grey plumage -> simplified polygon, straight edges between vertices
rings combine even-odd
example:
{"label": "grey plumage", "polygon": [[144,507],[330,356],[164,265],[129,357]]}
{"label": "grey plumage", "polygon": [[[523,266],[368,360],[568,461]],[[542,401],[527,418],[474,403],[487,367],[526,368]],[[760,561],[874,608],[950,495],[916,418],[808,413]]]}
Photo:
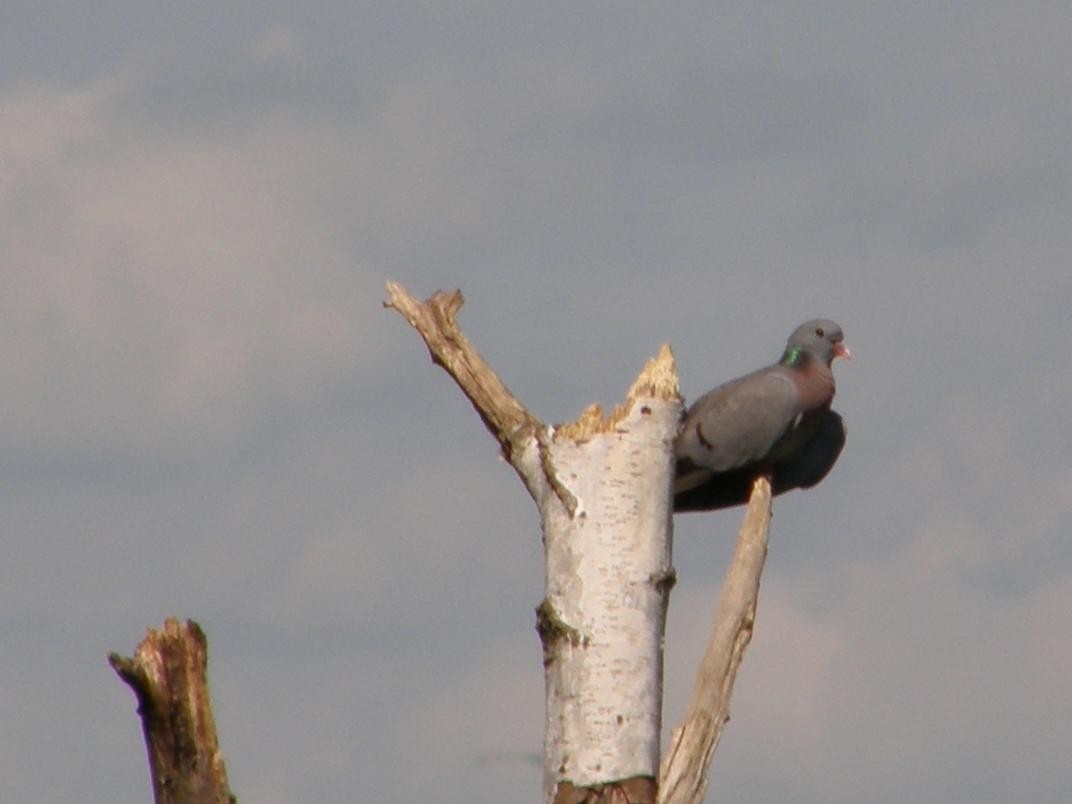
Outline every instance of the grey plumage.
{"label": "grey plumage", "polygon": [[753,479],[763,473],[771,477],[774,494],[816,484],[830,471],[846,440],[843,419],[829,408],[836,388],[830,366],[835,356],[852,357],[844,345],[841,328],[833,321],[818,319],[801,324],[789,338],[781,361],[718,387],[700,397],[689,409],[676,443],[675,511],[711,510],[746,503]]}

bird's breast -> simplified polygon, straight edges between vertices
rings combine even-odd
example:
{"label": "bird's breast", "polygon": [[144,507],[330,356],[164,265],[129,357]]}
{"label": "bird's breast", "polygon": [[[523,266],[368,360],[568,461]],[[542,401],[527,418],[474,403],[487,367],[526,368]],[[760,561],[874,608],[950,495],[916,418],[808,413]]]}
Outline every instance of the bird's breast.
{"label": "bird's breast", "polygon": [[824,366],[818,365],[803,372],[795,379],[800,400],[801,410],[806,413],[812,411],[818,411],[829,407],[834,397],[836,388],[832,372]]}

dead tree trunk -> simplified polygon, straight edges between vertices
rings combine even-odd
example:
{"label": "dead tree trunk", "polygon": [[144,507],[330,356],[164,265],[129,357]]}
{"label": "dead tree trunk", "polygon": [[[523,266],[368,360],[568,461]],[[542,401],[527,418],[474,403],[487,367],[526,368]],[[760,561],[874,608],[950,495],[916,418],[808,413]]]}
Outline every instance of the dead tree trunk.
{"label": "dead tree trunk", "polygon": [[544,801],[553,802],[609,801],[654,802],[658,774],[662,689],[662,649],[667,603],[674,576],[671,564],[671,489],[673,474],[672,444],[682,412],[672,354],[667,346],[645,368],[627,393],[625,402],[606,417],[597,405],[586,410],[577,421],[556,428],[543,424],[518,401],[465,338],[453,319],[463,301],[460,292],[438,293],[424,303],[413,298],[398,284],[388,283],[389,305],[401,313],[425,340],[435,362],[449,372],[473,404],[540,509],[544,532],[546,594],[537,611],[537,626],[544,648],[547,715],[544,758]]}
{"label": "dead tree trunk", "polygon": [[136,695],[147,749],[155,804],[233,804],[236,800],[229,790],[224,763],[217,739],[207,683],[207,643],[201,628],[191,620],[182,625],[175,618],[168,618],[160,631],[150,629],[131,659],[111,653],[108,661],[123,681],[129,685]]}
{"label": "dead tree trunk", "polygon": [[667,346],[649,362],[627,393],[625,402],[607,416],[593,405],[574,422],[557,427],[545,425],[522,405],[464,337],[454,319],[463,302],[461,292],[439,293],[421,303],[397,283],[389,282],[386,306],[396,309],[422,335],[435,363],[443,367],[465,392],[540,509],[545,547],[545,597],[537,610],[537,628],[544,648],[546,715],[544,754],[544,801],[559,804],[694,802],[702,801],[710,760],[728,716],[729,697],[741,658],[750,638],[770,516],[770,486],[765,478],[757,482],[725,587],[715,627],[685,722],[675,732],[671,753],[659,776],[662,687],[662,648],[669,594],[675,578],[671,562],[673,445],[683,409],[672,355]]}
{"label": "dead tree trunk", "polygon": [[[556,804],[640,804],[702,802],[708,766],[729,713],[729,700],[736,673],[752,632],[770,517],[770,486],[766,479],[757,480],[723,591],[713,633],[684,722],[674,730],[671,749],[660,771],[663,642],[669,594],[676,578],[671,564],[673,444],[683,410],[673,357],[668,346],[642,370],[621,404],[608,417],[595,405],[573,422],[555,428],[539,421],[513,395],[462,334],[454,319],[463,302],[461,292],[439,293],[421,303],[398,284],[389,281],[387,306],[396,309],[422,336],[431,354],[467,395],[541,511],[545,549],[545,597],[537,609],[537,627],[544,649],[546,716],[544,755],[544,801]],[[234,804],[217,739],[207,685],[206,637],[196,623],[169,618],[161,631],[150,630],[131,659],[110,654],[109,663],[136,694],[146,742],[156,804]]]}

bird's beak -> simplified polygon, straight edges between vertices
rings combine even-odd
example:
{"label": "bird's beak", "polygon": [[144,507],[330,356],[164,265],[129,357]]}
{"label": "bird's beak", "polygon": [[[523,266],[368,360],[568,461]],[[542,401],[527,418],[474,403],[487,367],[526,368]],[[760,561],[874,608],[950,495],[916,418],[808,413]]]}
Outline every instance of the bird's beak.
{"label": "bird's beak", "polygon": [[834,345],[833,349],[835,356],[844,358],[846,360],[852,360],[852,354],[849,348],[843,342],[839,342]]}

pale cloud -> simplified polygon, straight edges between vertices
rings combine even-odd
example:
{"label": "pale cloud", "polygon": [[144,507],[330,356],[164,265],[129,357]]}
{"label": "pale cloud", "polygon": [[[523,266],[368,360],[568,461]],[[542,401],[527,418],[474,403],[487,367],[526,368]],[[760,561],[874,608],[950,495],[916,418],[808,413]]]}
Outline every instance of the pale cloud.
{"label": "pale cloud", "polygon": [[304,49],[300,35],[293,26],[285,25],[277,25],[266,30],[251,43],[250,50],[250,55],[256,59],[265,60],[290,60],[302,54]]}
{"label": "pale cloud", "polygon": [[6,206],[12,203],[11,195],[33,181],[41,181],[41,171],[55,171],[63,155],[81,140],[99,131],[94,111],[112,90],[106,82],[81,91],[63,93],[31,88],[10,89],[4,99],[6,113],[0,122],[0,145],[7,157],[0,166],[0,190]]}
{"label": "pale cloud", "polygon": [[1072,513],[1072,470],[1068,470],[1059,476],[1057,484],[1057,497],[1063,509],[1066,513]]}
{"label": "pale cloud", "polygon": [[[827,688],[839,657],[846,649],[845,635],[835,623],[809,615],[799,602],[804,590],[801,583],[787,584],[784,577],[768,578],[763,584],[756,630],[742,669],[733,701],[733,717],[726,733],[730,740],[761,741],[768,746],[765,753],[785,759],[788,751],[794,768],[820,766],[827,737],[824,723],[829,716],[824,711]],[[667,700],[664,707],[664,731],[667,735],[683,714],[713,621],[721,586],[709,582],[672,595],[667,654]]]}
{"label": "pale cloud", "polygon": [[[799,800],[816,801],[862,794],[867,788],[881,788],[868,801],[912,801],[996,762],[1028,724],[1045,724],[1038,735],[1042,748],[995,788],[1010,793],[1032,773],[1045,777],[1059,771],[1060,747],[1072,738],[1064,692],[1072,665],[1072,650],[1064,636],[1072,627],[1072,576],[1066,574],[1019,597],[985,598],[963,582],[962,567],[982,550],[968,526],[937,523],[922,530],[906,547],[880,563],[860,562],[845,566],[831,560],[826,572],[848,571],[848,585],[837,607],[814,610],[808,602],[828,579],[818,573],[768,573],[762,587],[754,639],[744,662],[733,699],[733,716],[714,764],[712,788],[724,796],[744,795],[755,777]],[[713,618],[718,587],[709,583],[674,595],[668,647],[667,732],[680,716]],[[933,754],[933,740],[941,740],[941,762]]]}
{"label": "pale cloud", "polygon": [[114,122],[110,109],[123,88],[104,83],[83,91],[33,90],[9,98],[13,112],[0,135],[14,157],[5,161],[0,202],[9,220],[0,233],[10,265],[0,280],[5,312],[0,350],[17,381],[5,424],[13,440],[92,444],[101,437],[127,447],[234,437],[256,422],[267,404],[303,405],[375,359],[370,321],[380,291],[378,279],[350,261],[322,207],[332,185],[332,153],[339,145],[321,132],[275,124],[258,127],[241,140],[205,143],[179,139],[147,140]]}
{"label": "pale cloud", "polygon": [[[0,571],[13,685],[0,704],[16,713],[0,752],[6,793],[19,800],[143,800],[145,759],[129,695],[102,659],[169,613],[201,618],[212,639],[212,683],[225,750],[238,795],[268,801],[352,801],[355,788],[387,801],[531,800],[540,780],[508,758],[539,750],[542,713],[539,644],[531,624],[541,585],[538,516],[471,409],[397,315],[381,310],[383,273],[421,294],[460,285],[468,296],[462,326],[523,400],[549,419],[570,417],[593,399],[612,404],[661,341],[673,342],[688,396],[774,358],[789,328],[816,313],[840,319],[859,358],[837,372],[850,441],[836,471],[816,490],[779,499],[755,634],[716,763],[712,799],[835,802],[1064,800],[1067,772],[1072,490],[1068,460],[1069,214],[1068,16],[979,4],[968,10],[842,4],[829,20],[806,8],[676,13],[636,5],[615,16],[585,11],[312,7],[300,20],[275,7],[219,15],[23,5],[0,30],[8,59],[0,93],[0,363],[4,370],[0,506],[7,550]],[[739,513],[677,519],[680,583],[670,608],[666,720],[671,726],[687,699]],[[39,759],[59,752],[82,762],[58,773]],[[58,735],[49,716],[63,702],[74,726]],[[56,688],[88,703],[71,708]],[[506,764],[480,763],[502,749]]]}
{"label": "pale cloud", "polygon": [[[531,631],[497,639],[469,657],[465,675],[439,690],[430,698],[413,727],[409,749],[415,751],[434,772],[430,777],[448,776],[458,784],[464,779],[475,792],[476,800],[501,800],[517,787],[519,780],[531,790],[538,790],[542,777],[539,763],[533,764],[529,757],[542,758],[543,678],[538,639]],[[408,792],[406,800],[434,797],[434,788],[416,779],[398,783],[401,789]]]}
{"label": "pale cloud", "polygon": [[[990,764],[1002,762],[1010,738],[1015,741],[1026,723],[1048,723],[1035,755],[1008,768],[1001,783],[1009,795],[1033,774],[1044,778],[1060,771],[1058,746],[1071,738],[1063,690],[1072,658],[1072,650],[1057,647],[1046,634],[1069,632],[1072,592],[1067,575],[1051,583],[1037,585],[1025,595],[985,597],[961,581],[957,567],[922,575],[896,559],[891,565],[858,568],[854,573],[846,606],[839,619],[854,658],[833,681],[827,700],[838,703],[839,718],[851,710],[859,713],[843,724],[862,742],[866,734],[882,735],[864,752],[846,747],[844,753],[861,756],[858,782],[886,777],[889,784],[918,768],[921,786],[934,788],[963,772],[983,772]],[[920,735],[942,740],[944,763],[935,763],[929,741]],[[1042,701],[1049,700],[1055,707],[1047,713]]]}

